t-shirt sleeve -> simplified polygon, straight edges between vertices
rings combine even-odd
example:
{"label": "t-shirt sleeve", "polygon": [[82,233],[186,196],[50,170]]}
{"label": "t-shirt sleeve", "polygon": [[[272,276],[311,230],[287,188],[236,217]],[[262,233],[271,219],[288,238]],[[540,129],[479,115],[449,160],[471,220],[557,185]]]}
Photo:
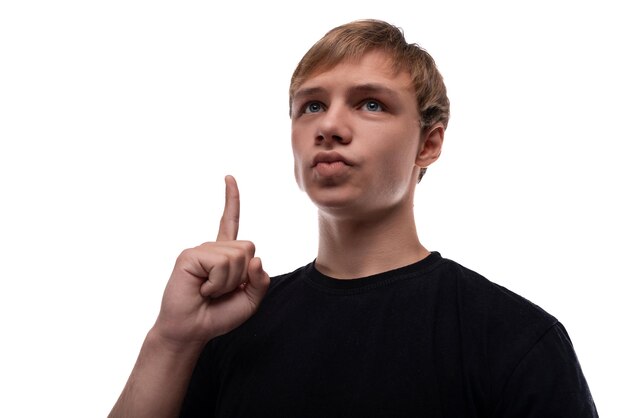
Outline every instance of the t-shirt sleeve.
{"label": "t-shirt sleeve", "polygon": [[519,363],[505,385],[494,416],[511,418],[518,417],[523,418],[542,417],[585,418],[598,416],[596,408],[570,339],[564,327],[559,323],[555,323],[531,349]]}

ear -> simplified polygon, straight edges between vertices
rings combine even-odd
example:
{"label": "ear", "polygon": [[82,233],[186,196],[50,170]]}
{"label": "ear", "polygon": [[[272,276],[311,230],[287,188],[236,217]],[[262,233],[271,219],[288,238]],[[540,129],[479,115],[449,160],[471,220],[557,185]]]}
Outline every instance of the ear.
{"label": "ear", "polygon": [[442,123],[437,123],[423,132],[420,139],[420,143],[417,156],[416,155],[415,165],[421,168],[426,168],[437,160],[441,153],[444,136],[444,127]]}

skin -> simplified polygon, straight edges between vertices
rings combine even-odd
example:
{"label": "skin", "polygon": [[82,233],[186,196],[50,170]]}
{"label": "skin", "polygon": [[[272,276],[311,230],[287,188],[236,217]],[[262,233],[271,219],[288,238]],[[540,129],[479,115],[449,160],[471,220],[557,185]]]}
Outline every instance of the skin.
{"label": "skin", "polygon": [[[425,257],[429,253],[418,241],[412,210],[413,192],[420,169],[437,160],[443,139],[443,128],[440,123],[426,130],[421,129],[409,73],[393,73],[384,53],[370,52],[358,62],[344,62],[327,71],[312,75],[295,94],[292,135],[296,181],[319,209],[320,242],[316,267],[324,273],[339,278],[351,278],[369,275],[406,265]],[[205,343],[239,326],[256,312],[269,286],[270,278],[264,270],[251,242],[237,240],[240,209],[239,192],[234,178],[227,175],[225,205],[217,239],[184,251],[179,256],[165,290],[159,315],[154,325],[147,335],[129,379],[109,417],[177,417],[192,372]],[[349,164],[337,161],[339,155]],[[323,162],[315,163],[321,154]]]}
{"label": "skin", "polygon": [[127,383],[108,417],[174,417],[178,415],[191,374],[204,345],[210,340],[239,326],[256,311],[269,286],[270,277],[262,268],[261,259],[254,257],[255,247],[250,241],[237,241],[239,224],[240,204],[239,192],[234,178],[229,175],[226,179],[226,197],[217,240],[183,251],[178,258],[163,295],[161,310],[153,327],[148,333]]}
{"label": "skin", "polygon": [[[302,84],[294,94],[292,120],[292,144],[294,156],[294,170],[297,183],[308,195],[319,210],[319,246],[316,266],[321,272],[336,278],[350,278],[367,276],[413,263],[427,256],[429,252],[420,244],[415,227],[413,208],[414,191],[420,169],[433,163],[440,155],[445,128],[439,123],[426,130],[422,130],[413,86],[409,72],[395,72],[386,53],[372,50],[356,62],[342,62],[329,70],[313,75]],[[348,164],[339,162],[315,164],[317,155],[323,155],[329,160],[344,158]]]}

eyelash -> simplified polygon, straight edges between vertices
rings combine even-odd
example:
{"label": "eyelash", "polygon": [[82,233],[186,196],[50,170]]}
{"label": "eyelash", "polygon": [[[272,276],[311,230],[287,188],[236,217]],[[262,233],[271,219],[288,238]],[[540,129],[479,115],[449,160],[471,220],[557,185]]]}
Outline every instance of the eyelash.
{"label": "eyelash", "polygon": [[[301,113],[318,113],[323,110],[325,110],[325,106],[319,101],[310,101],[305,103],[302,107]],[[370,112],[377,112],[384,111],[385,107],[380,101],[376,99],[369,98],[360,102],[358,108],[360,109],[366,106],[370,103],[374,103],[378,106],[378,110],[373,110]],[[310,110],[310,105],[319,105],[319,110],[312,112]]]}
{"label": "eyelash", "polygon": [[[311,101],[307,102],[303,105],[301,113],[317,113],[321,110],[324,110],[324,106],[321,102],[317,101]],[[313,112],[309,111],[310,106],[315,104],[320,106],[320,110]]]}
{"label": "eyelash", "polygon": [[386,110],[382,103],[378,100],[374,99],[367,99],[363,101],[362,101],[360,106],[361,108],[366,106],[370,103],[376,103],[379,109],[375,111],[371,111],[373,112],[377,112]]}

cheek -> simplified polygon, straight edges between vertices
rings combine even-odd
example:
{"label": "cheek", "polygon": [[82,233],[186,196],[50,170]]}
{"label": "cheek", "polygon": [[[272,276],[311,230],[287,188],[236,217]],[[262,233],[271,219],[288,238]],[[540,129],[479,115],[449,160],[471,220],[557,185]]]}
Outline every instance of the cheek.
{"label": "cheek", "polygon": [[305,143],[304,139],[304,131],[301,127],[297,127],[292,124],[291,135],[291,142],[292,150],[295,158],[299,158],[297,157],[302,154],[303,149],[303,144]]}
{"label": "cheek", "polygon": [[387,128],[387,130],[378,130],[370,133],[375,140],[369,142],[374,156],[386,165],[391,166],[399,170],[406,166],[410,167],[414,165],[418,151],[419,141],[419,133],[412,129],[398,129],[392,130]]}
{"label": "cheek", "polygon": [[300,189],[304,190],[304,185],[303,166],[301,161],[294,155],[294,175],[296,182]]}
{"label": "cheek", "polygon": [[384,147],[377,147],[373,150],[377,168],[377,173],[372,180],[376,182],[385,182],[379,186],[393,193],[404,189],[411,183],[415,168],[415,161],[418,148],[417,137],[414,141],[412,133],[398,132],[398,136],[394,137],[388,137]]}
{"label": "cheek", "polygon": [[303,189],[303,156],[302,151],[294,131],[292,128],[292,146],[293,158],[294,174],[296,182],[301,189]]}

